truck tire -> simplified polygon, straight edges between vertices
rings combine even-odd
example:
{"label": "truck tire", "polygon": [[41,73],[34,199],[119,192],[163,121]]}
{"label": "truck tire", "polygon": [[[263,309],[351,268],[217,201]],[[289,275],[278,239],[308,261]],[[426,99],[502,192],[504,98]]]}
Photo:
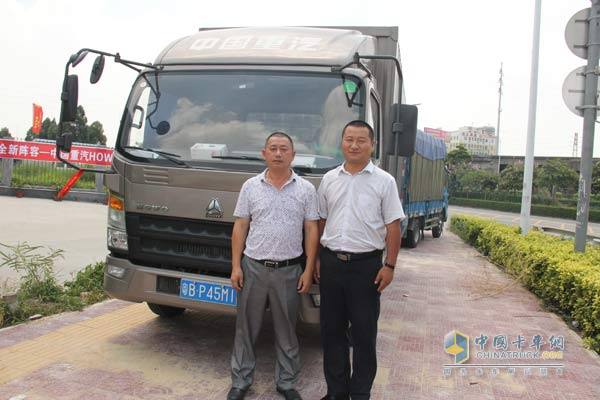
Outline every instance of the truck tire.
{"label": "truck tire", "polygon": [[409,248],[416,248],[421,236],[421,232],[418,226],[413,226],[413,229],[411,229],[407,230],[407,235],[405,239],[406,246]]}
{"label": "truck tire", "polygon": [[442,221],[440,221],[439,225],[432,227],[432,234],[433,238],[439,238],[441,237],[443,232],[443,228],[444,222]]}
{"label": "truck tire", "polygon": [[152,312],[161,317],[166,318],[171,318],[182,314],[185,310],[185,308],[175,307],[157,304],[155,303],[146,303]]}

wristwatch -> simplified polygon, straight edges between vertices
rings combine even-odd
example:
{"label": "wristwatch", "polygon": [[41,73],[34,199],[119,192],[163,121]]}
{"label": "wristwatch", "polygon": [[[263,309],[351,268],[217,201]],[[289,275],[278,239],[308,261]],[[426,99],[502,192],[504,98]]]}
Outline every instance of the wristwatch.
{"label": "wristwatch", "polygon": [[384,264],[384,266],[385,266],[393,270],[393,268],[394,270],[396,266],[392,264],[391,264],[386,261]]}

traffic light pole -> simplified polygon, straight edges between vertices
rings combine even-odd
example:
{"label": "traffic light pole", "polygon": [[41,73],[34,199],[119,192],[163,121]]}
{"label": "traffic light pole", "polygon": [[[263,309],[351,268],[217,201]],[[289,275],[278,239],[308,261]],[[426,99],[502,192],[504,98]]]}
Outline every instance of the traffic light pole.
{"label": "traffic light pole", "polygon": [[589,29],[587,52],[588,61],[585,75],[585,85],[584,104],[581,108],[583,112],[583,119],[582,152],[580,166],[579,195],[578,199],[575,244],[575,251],[584,253],[587,237],[590,199],[592,172],[594,134],[597,115],[598,71],[598,63],[600,55],[600,0],[592,0],[588,29]]}

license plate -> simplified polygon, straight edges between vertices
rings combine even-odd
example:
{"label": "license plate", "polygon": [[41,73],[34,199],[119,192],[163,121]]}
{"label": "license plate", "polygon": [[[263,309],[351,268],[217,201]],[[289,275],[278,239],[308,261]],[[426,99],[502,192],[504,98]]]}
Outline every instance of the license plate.
{"label": "license plate", "polygon": [[220,284],[203,281],[199,281],[187,279],[181,279],[180,288],[180,297],[186,299],[210,303],[221,304],[231,306],[237,306],[237,291],[232,286],[225,284]]}

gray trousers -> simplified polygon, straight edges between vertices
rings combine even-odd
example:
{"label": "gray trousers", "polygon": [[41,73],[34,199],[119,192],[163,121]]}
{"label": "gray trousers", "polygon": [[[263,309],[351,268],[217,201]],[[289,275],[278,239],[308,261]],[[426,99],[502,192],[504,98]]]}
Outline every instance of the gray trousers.
{"label": "gray trousers", "polygon": [[246,389],[252,384],[256,361],[254,346],[261,327],[266,304],[268,298],[274,325],[276,358],[275,373],[276,386],[284,390],[293,388],[296,382],[300,367],[299,348],[296,332],[296,323],[299,309],[300,297],[297,291],[297,284],[302,271],[300,264],[285,267],[277,269],[267,267],[249,258],[244,256],[241,263],[244,276],[244,286],[238,297],[238,307],[234,345],[231,362],[232,374],[232,387]]}

